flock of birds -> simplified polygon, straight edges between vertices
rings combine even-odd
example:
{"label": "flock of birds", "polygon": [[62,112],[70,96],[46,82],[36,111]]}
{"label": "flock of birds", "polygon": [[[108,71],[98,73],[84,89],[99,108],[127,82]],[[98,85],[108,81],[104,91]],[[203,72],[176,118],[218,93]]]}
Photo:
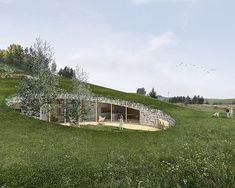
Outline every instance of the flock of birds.
{"label": "flock of birds", "polygon": [[215,71],[215,69],[211,68],[209,68],[209,69],[203,66],[194,64],[187,64],[183,62],[182,62],[177,65],[175,66],[178,67],[193,67],[193,68],[201,70],[208,74],[209,74]]}

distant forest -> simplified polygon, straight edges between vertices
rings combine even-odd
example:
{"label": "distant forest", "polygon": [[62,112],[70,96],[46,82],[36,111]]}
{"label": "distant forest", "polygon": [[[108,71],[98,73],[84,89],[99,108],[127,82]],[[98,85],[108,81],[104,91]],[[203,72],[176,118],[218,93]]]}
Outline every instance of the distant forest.
{"label": "distant forest", "polygon": [[7,64],[14,67],[25,71],[28,72],[31,66],[31,59],[33,51],[32,48],[24,48],[20,45],[16,44],[12,44],[6,49],[0,49],[0,62],[3,63]]}
{"label": "distant forest", "polygon": [[[24,48],[20,45],[18,44],[12,44],[6,49],[0,49],[0,63],[3,63],[16,68],[20,69],[24,71],[28,74],[30,74],[32,70],[32,57],[33,57],[35,52],[34,52],[32,47],[28,47]],[[75,77],[75,70],[72,68],[65,66],[65,67],[61,69],[58,71],[58,75],[68,78],[72,78]],[[52,66],[56,71],[57,66],[55,62],[53,62]]]}
{"label": "distant forest", "polygon": [[176,96],[178,97],[173,97],[169,99],[169,102],[174,103],[178,103],[193,104],[203,104],[208,102],[206,101],[205,100],[202,96],[195,96],[192,98],[191,99],[188,95],[187,97],[181,96]]}

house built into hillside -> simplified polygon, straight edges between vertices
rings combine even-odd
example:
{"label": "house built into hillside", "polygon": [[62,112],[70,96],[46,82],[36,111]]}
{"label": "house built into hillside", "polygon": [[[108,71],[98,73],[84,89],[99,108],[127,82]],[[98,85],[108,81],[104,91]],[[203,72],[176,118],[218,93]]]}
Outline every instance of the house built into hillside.
{"label": "house built into hillside", "polygon": [[[137,103],[115,99],[113,99],[102,97],[92,97],[84,101],[89,103],[90,108],[86,115],[83,117],[82,122],[99,122],[99,118],[101,117],[105,119],[105,122],[119,122],[121,116],[123,117],[124,123],[132,124],[136,124],[149,126],[156,127],[158,126],[159,120],[167,122],[167,124],[171,125],[175,125],[175,120],[171,117],[160,110],[156,109],[152,109],[144,105]],[[71,121],[69,114],[67,111],[66,103],[72,98],[68,95],[64,95],[57,98],[55,108],[48,110],[48,108],[41,108],[39,118],[44,121],[64,123]],[[19,99],[13,100],[7,104],[20,112],[20,100]]]}
{"label": "house built into hillside", "polygon": [[[90,109],[87,114],[83,117],[82,122],[99,122],[99,117],[105,118],[105,122],[119,122],[121,115],[123,118],[125,123],[132,124],[136,124],[157,127],[160,119],[170,125],[175,125],[175,120],[171,117],[160,110],[156,109],[152,109],[144,105],[137,103],[115,99],[113,99],[102,97],[93,97],[85,100],[90,103]],[[57,104],[56,111],[50,115],[52,118],[47,115],[49,115],[48,111],[42,114],[41,119],[48,121],[50,119],[57,122],[65,123],[71,120],[68,117],[65,105],[67,100],[72,97],[64,96],[60,96],[57,100]]]}
{"label": "house built into hillside", "polygon": [[[82,121],[89,122],[97,122],[99,121],[99,117],[104,117],[106,122],[119,122],[119,120],[121,116],[124,118],[124,122],[127,123],[131,123],[140,124],[140,110],[132,108],[127,105],[122,105],[114,103],[107,102],[95,100],[96,101],[85,101],[90,103],[90,109],[84,117]],[[56,113],[54,113],[54,120],[61,123],[69,121],[67,115],[66,107],[65,109],[64,107],[65,99],[59,99],[57,103]],[[41,118],[45,120],[49,118],[47,112],[43,113]]]}

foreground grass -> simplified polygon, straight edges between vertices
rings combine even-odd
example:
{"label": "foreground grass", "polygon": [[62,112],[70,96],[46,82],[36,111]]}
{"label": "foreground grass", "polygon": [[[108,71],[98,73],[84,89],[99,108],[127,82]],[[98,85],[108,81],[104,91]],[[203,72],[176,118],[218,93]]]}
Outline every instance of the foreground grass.
{"label": "foreground grass", "polygon": [[[177,126],[171,128],[166,131],[154,132],[128,131],[129,130],[119,131],[118,129],[110,127],[83,127],[81,128],[65,127],[55,124],[50,124],[20,115],[5,106],[4,102],[4,98],[15,92],[16,80],[4,79],[0,80],[0,149],[0,186],[5,187],[178,187],[234,187],[235,161],[235,120],[223,118],[217,119],[211,119],[211,113],[197,111],[164,103],[144,97],[135,95],[131,99],[131,94],[127,94],[127,99],[135,100],[156,108],[160,108],[170,113],[177,121]],[[112,97],[125,98],[125,93],[119,92],[96,86],[91,86],[93,92],[98,94],[104,93]]]}

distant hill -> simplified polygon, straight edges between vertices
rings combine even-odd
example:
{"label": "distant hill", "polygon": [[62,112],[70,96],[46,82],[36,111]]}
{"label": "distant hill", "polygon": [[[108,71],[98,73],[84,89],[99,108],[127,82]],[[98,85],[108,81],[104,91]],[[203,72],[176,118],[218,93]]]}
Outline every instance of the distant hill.
{"label": "distant hill", "polygon": [[227,104],[227,105],[231,104],[235,104],[235,98],[231,99],[206,99],[209,103],[210,104]]}

